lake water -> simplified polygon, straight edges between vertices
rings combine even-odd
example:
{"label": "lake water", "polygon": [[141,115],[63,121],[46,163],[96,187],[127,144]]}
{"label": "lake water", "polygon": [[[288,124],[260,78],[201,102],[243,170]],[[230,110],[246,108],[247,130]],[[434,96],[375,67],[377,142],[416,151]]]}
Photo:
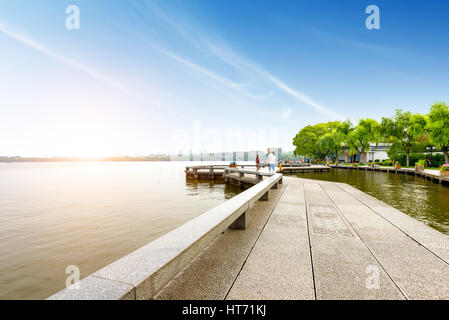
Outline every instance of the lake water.
{"label": "lake water", "polygon": [[241,191],[237,188],[220,183],[186,182],[184,170],[187,163],[181,162],[79,162],[75,163],[0,163],[0,299],[44,299],[65,287],[67,265],[74,265],[80,268],[82,278],[168,232],[230,198]]}
{"label": "lake water", "polygon": [[328,172],[319,172],[313,173],[297,174],[298,177],[347,183],[366,193],[367,193],[409,215],[442,232],[449,235],[449,187],[432,182],[419,177],[409,175],[360,170],[342,169],[332,169]]}

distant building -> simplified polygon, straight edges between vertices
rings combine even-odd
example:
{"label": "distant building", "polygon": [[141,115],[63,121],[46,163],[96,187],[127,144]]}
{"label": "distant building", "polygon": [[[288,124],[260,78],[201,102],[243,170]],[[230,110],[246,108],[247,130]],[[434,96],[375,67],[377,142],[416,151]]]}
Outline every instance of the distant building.
{"label": "distant building", "polygon": [[[366,152],[367,159],[366,160],[367,162],[370,161],[380,160],[381,161],[388,159],[389,159],[387,153],[389,146],[388,144],[384,143],[379,143],[376,147],[376,144],[372,143],[368,152]],[[355,162],[359,162],[361,160],[360,157],[361,156],[360,152],[356,155],[351,157],[349,154],[348,149],[344,149],[341,153],[338,158],[338,161],[348,162],[352,162],[351,158],[352,160],[353,158]]]}
{"label": "distant building", "polygon": [[[170,160],[173,161],[224,161],[228,162],[235,161],[255,161],[258,154],[260,160],[263,161],[267,159],[267,152],[260,150],[255,150],[253,151],[246,151],[224,152],[219,152],[211,153],[205,152],[185,154],[176,154],[174,153],[170,154]],[[279,152],[280,148],[273,148],[275,153]]]}

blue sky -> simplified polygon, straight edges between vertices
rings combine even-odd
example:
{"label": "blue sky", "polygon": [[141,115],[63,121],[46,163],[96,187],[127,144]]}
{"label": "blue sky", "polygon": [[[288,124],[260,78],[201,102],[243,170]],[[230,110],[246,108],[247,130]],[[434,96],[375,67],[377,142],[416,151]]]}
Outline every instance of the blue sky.
{"label": "blue sky", "polygon": [[[207,152],[258,149],[276,145],[291,151],[293,137],[304,125],[349,118],[355,123],[361,118],[391,116],[397,107],[425,114],[434,101],[449,101],[449,3],[445,1],[236,1],[232,0],[164,1],[64,1],[0,0],[0,155],[45,156],[102,156],[122,154],[132,155],[195,149]],[[365,8],[372,3],[380,8],[380,30],[367,30]],[[72,4],[80,7],[80,30],[68,30],[65,25],[67,6]]]}

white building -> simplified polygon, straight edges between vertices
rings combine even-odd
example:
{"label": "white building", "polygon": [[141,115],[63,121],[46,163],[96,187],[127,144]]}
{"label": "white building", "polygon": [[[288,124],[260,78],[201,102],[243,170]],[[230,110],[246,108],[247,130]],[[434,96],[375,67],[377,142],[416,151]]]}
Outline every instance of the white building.
{"label": "white building", "polygon": [[[387,153],[389,145],[385,143],[379,143],[376,147],[376,144],[372,143],[368,152],[361,153],[359,152],[355,157],[355,162],[366,162],[378,160],[382,161],[389,159]],[[353,157],[349,156],[348,149],[344,149],[338,158],[338,161],[347,162],[352,162]]]}

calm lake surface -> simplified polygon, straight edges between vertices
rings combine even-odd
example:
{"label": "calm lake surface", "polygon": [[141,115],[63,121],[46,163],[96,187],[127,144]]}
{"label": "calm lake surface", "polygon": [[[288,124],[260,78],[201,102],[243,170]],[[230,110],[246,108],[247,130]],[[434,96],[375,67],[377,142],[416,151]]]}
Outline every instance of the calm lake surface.
{"label": "calm lake surface", "polygon": [[67,265],[77,265],[80,269],[82,278],[183,224],[237,194],[241,189],[220,183],[195,183],[186,181],[184,170],[187,163],[181,162],[80,162],[76,163],[0,163],[0,299],[44,299],[65,287]]}
{"label": "calm lake surface", "polygon": [[418,177],[402,174],[387,173],[381,172],[360,171],[347,169],[332,169],[328,172],[297,174],[296,176],[303,178],[323,180],[341,182],[349,184],[366,193],[371,195],[384,202],[436,229],[444,233],[449,235],[449,187],[437,184]]}

